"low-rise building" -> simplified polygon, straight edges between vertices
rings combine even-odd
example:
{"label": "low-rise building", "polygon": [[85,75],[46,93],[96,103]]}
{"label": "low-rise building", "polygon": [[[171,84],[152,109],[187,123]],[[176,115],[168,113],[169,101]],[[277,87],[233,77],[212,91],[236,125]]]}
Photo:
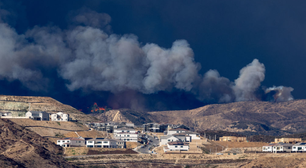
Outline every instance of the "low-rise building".
{"label": "low-rise building", "polygon": [[292,147],[292,152],[306,152],[306,143],[298,143],[294,145]]}
{"label": "low-rise building", "polygon": [[288,143],[293,144],[302,142],[302,139],[300,138],[275,138],[275,143]]}
{"label": "low-rise building", "polygon": [[59,113],[52,114],[50,115],[51,121],[68,121],[69,119],[69,114],[61,113],[63,112],[57,112]]}
{"label": "low-rise building", "polygon": [[275,144],[273,143],[262,147],[262,151],[265,152],[271,152],[272,154],[273,150],[273,146],[275,146]]}
{"label": "low-rise building", "polygon": [[222,136],[224,137],[220,137],[219,140],[220,141],[236,142],[246,142],[246,140],[247,142],[246,137],[242,137],[230,136]]}
{"label": "low-rise building", "polygon": [[86,147],[93,148],[124,148],[125,146],[125,145],[124,141],[112,139],[100,138],[92,138],[94,139],[90,139],[86,140]]}
{"label": "low-rise building", "polygon": [[189,143],[181,142],[182,141],[178,141],[174,142],[171,142],[167,144],[168,145],[164,147],[164,152],[173,151],[188,151],[189,149]]}
{"label": "low-rise building", "polygon": [[191,142],[191,137],[183,133],[178,133],[180,134],[176,134],[163,136],[160,137],[160,146],[163,145],[165,145],[171,142],[181,141],[182,142]]}
{"label": "low-rise building", "polygon": [[182,128],[173,128],[175,129],[170,129],[167,131],[167,135],[171,135],[179,133],[183,133],[189,131],[189,130]]}
{"label": "low-rise building", "polygon": [[25,115],[26,117],[34,120],[38,120],[43,121],[43,120],[48,121],[49,119],[49,114],[43,111],[28,111]]}
{"label": "low-rise building", "polygon": [[118,128],[114,129],[114,138],[120,140],[127,142],[138,142],[138,133],[135,129],[126,127],[121,127],[123,128]]}
{"label": "low-rise building", "polygon": [[85,139],[81,137],[76,138],[74,137],[72,138],[68,138],[58,139],[57,141],[57,145],[64,147],[80,147],[85,146]]}
{"label": "low-rise building", "polygon": [[292,146],[293,146],[292,144],[284,143],[278,143],[274,145],[273,146],[273,151],[274,153],[283,152],[291,152],[292,150]]}

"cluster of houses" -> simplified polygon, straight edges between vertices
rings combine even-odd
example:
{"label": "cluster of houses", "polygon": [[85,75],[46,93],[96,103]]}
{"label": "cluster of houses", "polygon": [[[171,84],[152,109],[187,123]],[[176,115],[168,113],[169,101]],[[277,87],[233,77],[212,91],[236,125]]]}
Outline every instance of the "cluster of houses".
{"label": "cluster of houses", "polygon": [[64,147],[80,147],[97,148],[125,148],[125,142],[120,140],[115,139],[99,138],[86,138],[80,137],[76,138],[75,137],[71,138],[66,138],[58,139],[57,141],[57,145]]}
{"label": "cluster of houses", "polygon": [[161,136],[159,142],[160,140],[160,146],[163,145],[167,145],[165,146],[164,147],[164,152],[173,151],[189,151],[190,148],[189,143],[193,141],[194,140],[200,140],[200,135],[197,133],[184,128],[174,128],[168,127],[167,131],[164,132],[165,136]]}
{"label": "cluster of houses", "polygon": [[14,115],[12,114],[15,112],[0,112],[1,119],[2,118],[29,118],[34,120],[45,121],[69,121],[69,114],[63,113],[64,112],[52,113],[48,113],[44,111],[29,111],[24,114]]}
{"label": "cluster of houses", "polygon": [[59,145],[63,147],[78,147],[99,148],[126,148],[126,142],[138,142],[138,133],[139,132],[134,129],[134,125],[133,123],[121,122],[105,122],[107,123],[99,122],[91,122],[93,123],[88,123],[86,124],[89,128],[94,129],[98,131],[104,131],[108,133],[113,133],[113,138],[84,138],[79,136],[78,138],[68,138],[58,139],[57,141],[57,145]]}
{"label": "cluster of houses", "polygon": [[306,152],[306,143],[302,142],[302,139],[300,138],[275,138],[275,142],[268,145],[262,147],[262,151],[265,152],[277,153],[284,152],[290,152],[288,153],[295,152]]}

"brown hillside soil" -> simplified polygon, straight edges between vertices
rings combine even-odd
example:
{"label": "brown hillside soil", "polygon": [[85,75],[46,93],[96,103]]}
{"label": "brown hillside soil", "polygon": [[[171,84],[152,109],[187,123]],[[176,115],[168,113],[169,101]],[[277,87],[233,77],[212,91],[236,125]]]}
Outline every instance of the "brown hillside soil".
{"label": "brown hillside soil", "polygon": [[232,148],[237,148],[252,147],[261,147],[267,145],[268,145],[268,143],[258,142],[226,142],[216,141],[213,143],[217,143],[225,147]]}
{"label": "brown hillside soil", "polygon": [[[36,111],[45,111],[49,113],[54,113],[61,112],[68,113],[70,117],[74,120],[83,121],[96,121],[96,118],[93,117],[89,115],[87,115],[80,111],[68,105],[63,104],[56,100],[50,97],[46,97],[26,96],[12,96],[0,95],[0,110],[3,111],[20,111],[24,112],[29,111],[27,110]],[[30,109],[29,109],[29,105],[30,105]]]}
{"label": "brown hillside soil", "polygon": [[17,164],[17,167],[34,167],[41,167],[48,168],[55,167],[53,168],[60,167],[73,167],[64,160],[61,155],[63,151],[61,147],[58,146],[37,134],[23,127],[18,125],[11,121],[6,119],[0,119],[0,153],[1,153],[0,157],[1,161],[0,160],[1,165],[10,163],[9,167]]}
{"label": "brown hillside soil", "polygon": [[[206,105],[206,106],[191,110],[165,111],[147,112],[125,111],[121,109],[117,116],[115,110],[106,112],[96,117],[102,120],[109,121],[115,120],[116,121],[124,121],[128,120],[133,122],[139,124],[149,121],[160,123],[164,123],[183,124],[196,129],[196,131],[207,130],[222,130],[232,132],[244,132],[246,131],[260,134],[281,135],[285,135],[289,133],[301,132],[306,131],[306,125],[304,124],[306,121],[306,100],[293,100],[295,101],[281,102],[277,103],[257,101],[241,102],[237,102],[225,104],[218,104]],[[138,120],[134,120],[133,116],[138,116]]]}
{"label": "brown hillside soil", "polygon": [[14,122],[19,125],[23,126],[37,133],[42,136],[47,137],[54,137],[58,134],[66,134],[72,131],[85,131],[89,128],[84,125],[73,122],[66,122],[46,121],[37,121],[29,119],[12,119],[12,118],[8,120],[10,120]]}

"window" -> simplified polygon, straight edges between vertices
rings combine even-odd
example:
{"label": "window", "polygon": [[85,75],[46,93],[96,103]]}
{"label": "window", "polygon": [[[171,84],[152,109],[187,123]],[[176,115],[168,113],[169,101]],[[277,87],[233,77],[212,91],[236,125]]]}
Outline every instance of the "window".
{"label": "window", "polygon": [[170,139],[167,140],[170,141]]}
{"label": "window", "polygon": [[126,136],[129,137],[129,135]]}
{"label": "window", "polygon": [[183,146],[180,147],[183,148]]}
{"label": "window", "polygon": [[108,143],[108,141],[104,141],[103,143]]}
{"label": "window", "polygon": [[177,146],[174,147],[177,148]]}
{"label": "window", "polygon": [[56,141],[59,143],[60,143],[60,140]]}
{"label": "window", "polygon": [[130,139],[127,139],[128,142]]}
{"label": "window", "polygon": [[93,143],[93,141],[88,141],[88,143]]}

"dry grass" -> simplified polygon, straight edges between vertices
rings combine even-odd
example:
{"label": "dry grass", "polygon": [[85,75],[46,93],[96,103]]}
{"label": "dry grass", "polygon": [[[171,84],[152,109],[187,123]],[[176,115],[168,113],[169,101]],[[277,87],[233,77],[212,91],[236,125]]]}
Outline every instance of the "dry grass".
{"label": "dry grass", "polygon": [[252,147],[261,147],[265,145],[269,145],[267,143],[261,142],[228,142],[218,141],[213,142],[221,145],[225,147],[232,148],[237,148]]}
{"label": "dry grass", "polygon": [[29,129],[33,131],[42,136],[49,137],[55,137],[56,134],[66,134],[72,131],[85,131],[89,129],[84,125],[78,124],[74,122],[66,122],[46,121],[37,121],[29,119],[8,119],[19,125],[24,126]]}
{"label": "dry grass", "polygon": [[132,149],[137,147],[138,143],[136,142],[126,142],[126,148],[128,149]]}
{"label": "dry grass", "polygon": [[125,151],[128,149],[122,148],[95,148],[79,147],[68,147],[66,148],[65,149],[65,156],[72,156],[87,155],[87,154],[89,150],[93,150],[101,152],[110,151]]}

